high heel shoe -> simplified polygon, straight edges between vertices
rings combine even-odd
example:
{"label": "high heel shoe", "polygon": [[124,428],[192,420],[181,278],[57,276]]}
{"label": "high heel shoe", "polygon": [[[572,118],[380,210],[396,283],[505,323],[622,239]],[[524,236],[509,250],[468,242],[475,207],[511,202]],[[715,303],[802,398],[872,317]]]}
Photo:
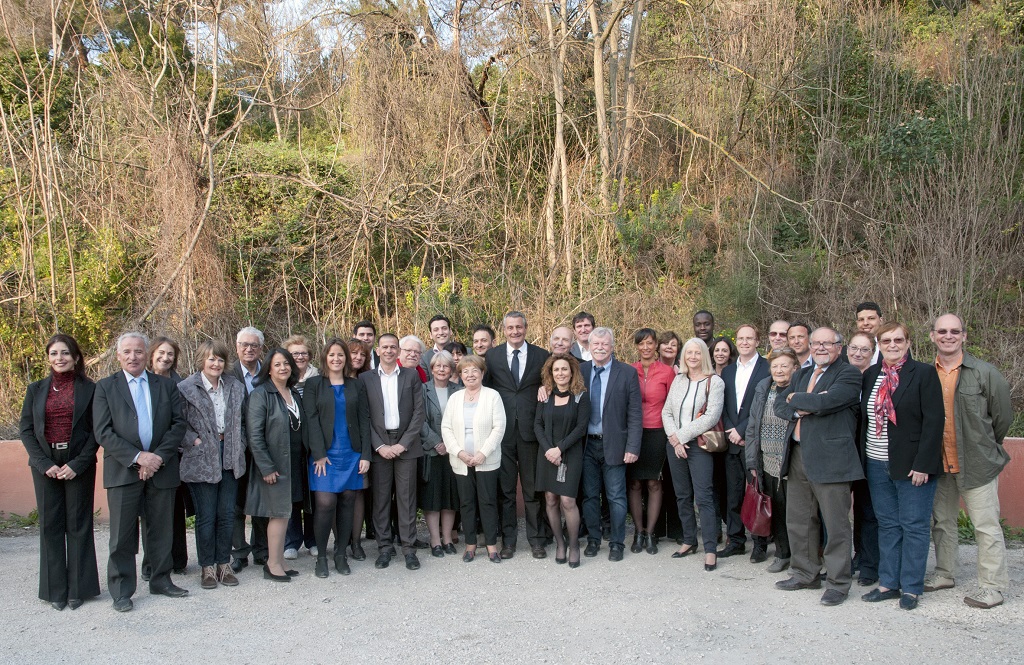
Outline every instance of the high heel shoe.
{"label": "high heel shoe", "polygon": [[556,564],[565,564],[567,561],[567,551],[563,552],[563,556],[558,558],[557,554],[557,550],[556,548],[556,553],[555,560]]}
{"label": "high heel shoe", "polygon": [[316,561],[315,570],[315,576],[318,578],[329,578],[329,570],[327,556],[318,556]]}
{"label": "high heel shoe", "polygon": [[715,556],[715,562],[708,564],[706,558],[704,566],[705,571],[709,572],[714,571],[717,567],[717,556]]}
{"label": "high heel shoe", "polygon": [[277,582],[291,582],[291,577],[286,574],[284,575],[277,575],[272,573],[268,565],[264,563],[263,569],[264,579],[268,579]]}
{"label": "high heel shoe", "polygon": [[652,555],[657,554],[659,550],[658,545],[658,537],[650,533],[649,538],[647,545],[647,552]]}
{"label": "high heel shoe", "polygon": [[569,554],[575,553],[575,560],[572,560],[571,555],[568,562],[568,567],[574,569],[580,567],[580,550],[578,545],[569,548]]}
{"label": "high heel shoe", "polygon": [[496,552],[488,552],[488,558],[490,562],[495,563],[502,563],[502,559],[500,557],[499,553],[495,551]]}
{"label": "high heel shoe", "polygon": [[643,544],[643,536],[641,532],[637,531],[634,534],[634,538],[630,549],[632,553],[640,553],[644,549]]}
{"label": "high heel shoe", "polygon": [[696,551],[697,547],[696,545],[689,545],[687,549],[674,552],[671,556],[671,558],[683,558],[688,556],[692,554]]}

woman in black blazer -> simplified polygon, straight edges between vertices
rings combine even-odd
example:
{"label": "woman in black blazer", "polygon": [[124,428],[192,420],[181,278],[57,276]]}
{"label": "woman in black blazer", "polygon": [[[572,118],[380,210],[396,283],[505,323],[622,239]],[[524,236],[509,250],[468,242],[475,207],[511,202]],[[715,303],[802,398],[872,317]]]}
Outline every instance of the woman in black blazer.
{"label": "woman in black blazer", "polygon": [[67,606],[77,610],[85,599],[99,595],[100,591],[93,533],[93,502],[95,484],[97,443],[93,435],[92,406],[94,383],[85,376],[83,359],[77,342],[68,335],[56,334],[47,342],[46,349],[52,375],[30,385],[27,390],[20,421],[21,440],[27,451],[35,490],[40,530],[40,572],[39,597],[50,602],[54,609],[62,610]]}
{"label": "woman in black blazer", "polygon": [[883,362],[869,368],[863,375],[861,421],[861,451],[866,460],[867,481],[879,527],[879,587],[863,596],[863,601],[874,602],[899,598],[900,608],[914,609],[923,590],[929,545],[931,516],[936,487],[934,477],[942,473],[942,441],[945,417],[941,386],[935,367],[910,358],[910,333],[905,325],[893,322],[882,325],[877,335]]}
{"label": "woman in black blazer", "polygon": [[314,516],[314,532],[318,551],[315,572],[317,577],[328,578],[327,546],[332,527],[336,534],[334,562],[337,571],[344,576],[351,573],[346,554],[353,527],[353,509],[356,496],[363,488],[365,476],[370,466],[369,410],[364,386],[358,379],[347,375],[346,371],[351,361],[347,344],[340,337],[327,340],[321,355],[322,375],[308,379],[304,391],[304,409],[308,430],[309,463],[308,470],[309,486],[315,503]]}

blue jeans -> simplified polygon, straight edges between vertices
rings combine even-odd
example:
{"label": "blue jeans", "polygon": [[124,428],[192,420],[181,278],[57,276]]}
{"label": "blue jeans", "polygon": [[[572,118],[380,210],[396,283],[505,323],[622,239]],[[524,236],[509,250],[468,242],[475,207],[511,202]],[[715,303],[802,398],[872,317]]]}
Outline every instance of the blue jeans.
{"label": "blue jeans", "polygon": [[922,594],[929,548],[932,509],[937,485],[936,477],[930,477],[927,483],[915,487],[909,479],[891,480],[888,462],[867,459],[867,477],[871,498],[878,524],[879,566],[879,585],[891,589],[900,589],[904,593],[918,595]]}
{"label": "blue jeans", "polygon": [[587,439],[583,463],[582,482],[584,494],[583,515],[588,533],[588,540],[600,542],[602,534],[600,496],[603,481],[605,495],[609,506],[611,533],[609,545],[613,547],[624,548],[625,534],[625,520],[627,512],[626,475],[626,464],[611,465],[607,464],[604,457],[603,443],[599,440]]}
{"label": "blue jeans", "polygon": [[229,563],[231,558],[237,488],[239,481],[235,479],[232,471],[228,470],[222,473],[222,480],[218,483],[187,483],[192,496],[196,512],[195,531],[197,554],[200,566],[210,566]]}
{"label": "blue jeans", "polygon": [[302,508],[302,504],[294,504],[286,532],[285,549],[299,549],[303,546],[309,548],[315,545],[314,522],[312,512]]}

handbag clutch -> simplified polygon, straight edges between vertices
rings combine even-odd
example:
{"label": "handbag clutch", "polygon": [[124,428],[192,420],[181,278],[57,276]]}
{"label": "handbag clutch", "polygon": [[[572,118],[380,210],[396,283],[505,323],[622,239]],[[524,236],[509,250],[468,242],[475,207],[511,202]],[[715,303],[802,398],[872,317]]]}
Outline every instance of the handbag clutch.
{"label": "handbag clutch", "polygon": [[741,510],[741,519],[744,525],[753,536],[768,537],[771,533],[772,508],[771,497],[761,492],[757,486],[748,482],[746,486],[743,504]]}
{"label": "handbag clutch", "polygon": [[[729,444],[725,436],[724,427],[720,418],[710,430],[696,437],[697,445],[702,449],[710,453],[722,452],[728,450]],[[706,413],[710,390],[710,377],[706,386],[705,403],[696,416],[695,419],[702,417]]]}

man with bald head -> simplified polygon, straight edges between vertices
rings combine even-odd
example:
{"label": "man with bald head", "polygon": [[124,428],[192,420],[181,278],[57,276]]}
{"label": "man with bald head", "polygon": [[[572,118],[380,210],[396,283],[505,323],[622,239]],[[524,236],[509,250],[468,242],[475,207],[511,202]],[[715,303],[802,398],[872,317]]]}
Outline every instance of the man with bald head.
{"label": "man with bald head", "polygon": [[569,328],[565,326],[559,326],[552,331],[550,339],[550,345],[551,353],[570,353],[573,342],[573,331]]}
{"label": "man with bald head", "polygon": [[[851,584],[851,482],[865,478],[856,438],[862,374],[855,367],[839,361],[842,339],[835,330],[820,326],[810,336],[810,357],[813,365],[799,370],[785,389],[776,397],[775,414],[788,423],[780,476],[788,476],[787,503],[787,530],[792,551],[791,564],[792,578],[775,583],[781,590],[821,589],[820,574],[823,562],[827,573],[827,588],[821,599],[822,605],[833,606],[842,603],[848,595]],[[828,538],[824,551],[824,562],[818,553],[822,525],[826,530]]]}
{"label": "man with bald head", "polygon": [[768,333],[769,351],[778,351],[788,346],[787,335],[790,325],[788,321],[784,320],[776,320],[769,326]]}

